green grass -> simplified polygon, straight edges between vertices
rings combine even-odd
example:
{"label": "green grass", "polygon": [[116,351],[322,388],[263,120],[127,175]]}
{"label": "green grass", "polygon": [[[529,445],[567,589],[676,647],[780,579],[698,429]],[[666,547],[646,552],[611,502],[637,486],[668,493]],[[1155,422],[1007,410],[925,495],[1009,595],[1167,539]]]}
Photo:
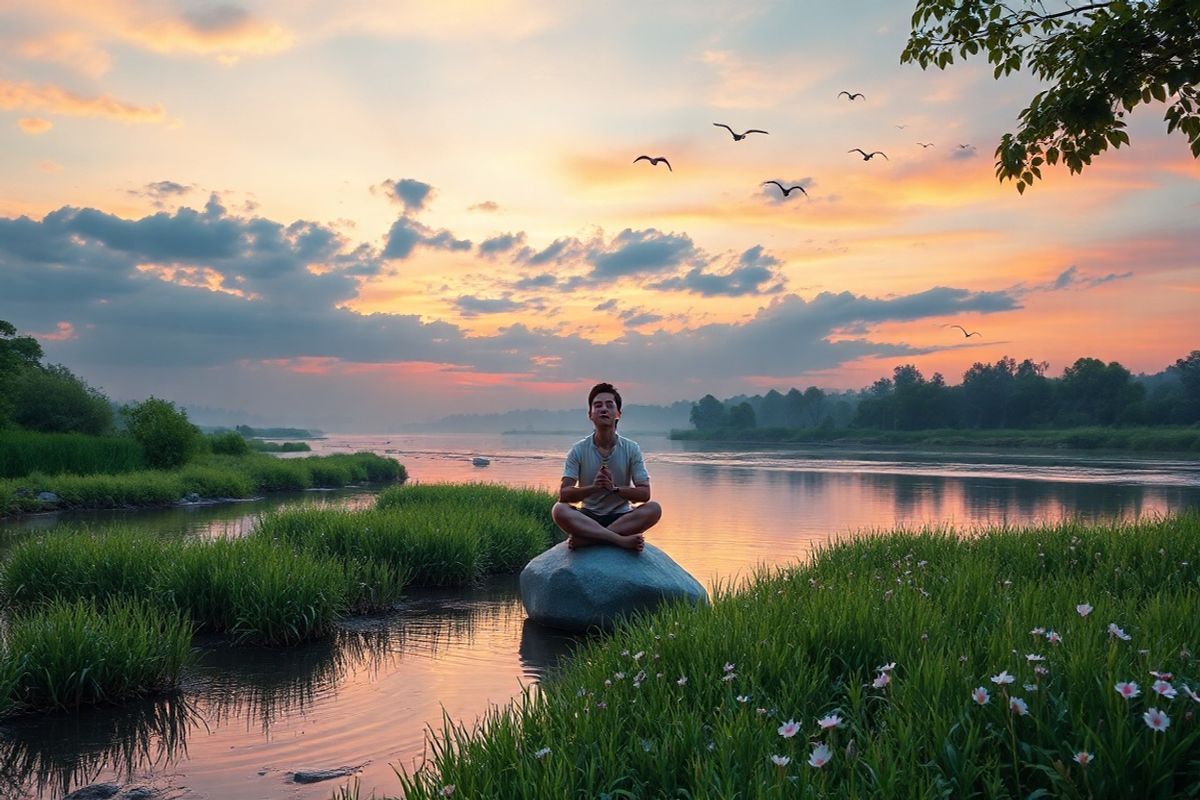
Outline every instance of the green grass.
{"label": "green grass", "polygon": [[[671,606],[579,651],[563,671],[510,707],[491,710],[478,730],[449,723],[430,737],[430,760],[418,772],[400,775],[404,797],[431,799],[453,784],[456,797],[812,798],[1045,797],[1172,797],[1200,793],[1200,707],[1183,690],[1200,682],[1200,667],[1193,652],[1200,640],[1200,514],[1164,520],[1095,526],[1072,522],[1045,529],[997,530],[964,539],[947,530],[865,536],[826,548],[804,567],[762,573],[740,587],[718,587],[712,607]],[[1156,696],[1150,670],[1173,672],[1177,699]],[[1172,722],[1164,733],[1153,732],[1142,719],[1150,706],[1166,710]],[[806,763],[816,742],[828,744],[833,759],[820,769]],[[1116,682],[1133,680],[1141,686],[1141,697],[1125,701],[1113,690]],[[837,713],[842,727],[822,732],[816,720]],[[888,686],[874,686],[880,667],[895,662]],[[1011,713],[1005,695],[1026,701],[1028,715]],[[986,706],[974,703],[971,692],[982,685],[992,696]],[[1017,682],[1002,688],[990,679],[1006,670]],[[1072,759],[1081,750],[1095,756],[1086,770]],[[1129,642],[1109,635],[1110,622],[1128,631]],[[800,732],[787,739],[778,730],[793,719]],[[1038,628],[1053,630],[1062,640],[1053,645]],[[1087,602],[1095,609],[1081,617],[1075,605]],[[771,756],[792,759],[779,768]]]}
{"label": "green grass", "polygon": [[243,456],[206,454],[176,471],[145,470],[123,474],[55,475],[36,473],[19,478],[0,480],[0,515],[42,510],[45,506],[36,499],[38,493],[48,491],[60,496],[58,507],[70,509],[98,509],[166,506],[193,492],[210,499],[250,497],[260,493],[305,490],[316,486],[334,488],[354,483],[394,481],[407,478],[405,468],[395,460],[370,453],[343,454],[287,459],[253,453]]}
{"label": "green grass", "polygon": [[130,437],[96,436],[76,433],[43,433],[28,431],[0,431],[0,478],[14,478],[36,473],[55,475],[66,473],[84,474],[133,472],[145,468],[141,447]]}
{"label": "green grass", "polygon": [[259,439],[246,440],[250,449],[259,452],[271,453],[280,452],[307,452],[311,451],[311,447],[305,442],[284,442],[266,441]]}
{"label": "green grass", "polygon": [[796,429],[779,428],[721,429],[708,431],[690,430],[672,430],[669,437],[676,440],[757,443],[801,443],[806,442],[872,445],[917,445],[967,447],[1038,448],[1130,450],[1152,452],[1200,452],[1200,426],[1156,426],[1152,427],[1088,427],[1044,430],[954,429],[889,431],[860,428],[830,428]]}
{"label": "green grass", "polygon": [[556,540],[550,531],[549,510],[555,500],[549,493],[470,484],[464,485],[426,486],[386,490],[378,497],[376,510],[354,511],[310,506],[280,510],[263,516],[253,535],[278,540],[306,551],[336,557],[347,565],[386,567],[401,571],[413,586],[467,585],[486,574],[515,572]]}
{"label": "green grass", "polygon": [[334,560],[282,547],[264,539],[169,540],[134,531],[117,530],[99,533],[85,531],[55,532],[15,545],[0,572],[0,591],[9,605],[26,610],[55,600],[109,602],[122,598],[135,598],[184,615],[199,629],[228,634],[239,640],[265,644],[292,644],[325,635],[349,605],[353,585],[363,577]]}
{"label": "green grass", "polygon": [[87,600],[56,600],[10,620],[0,649],[0,689],[7,689],[0,697],[0,713],[25,710],[68,709],[90,704],[118,701],[176,686],[180,672],[191,657],[192,626],[183,616],[137,600],[115,598],[100,608]]}

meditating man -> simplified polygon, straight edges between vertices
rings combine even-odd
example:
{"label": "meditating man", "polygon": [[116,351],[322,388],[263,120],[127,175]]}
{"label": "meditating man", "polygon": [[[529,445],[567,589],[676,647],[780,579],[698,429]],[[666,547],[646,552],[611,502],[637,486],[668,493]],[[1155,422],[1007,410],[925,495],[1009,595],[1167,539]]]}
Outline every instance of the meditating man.
{"label": "meditating man", "polygon": [[[588,397],[588,416],[594,427],[593,433],[575,444],[566,457],[558,501],[552,508],[552,519],[567,535],[568,546],[572,549],[597,543],[611,544],[641,552],[644,544],[643,533],[657,523],[661,517],[661,505],[650,500],[651,493],[650,482],[639,444],[616,433],[623,400],[615,387],[608,383],[599,383],[592,388]],[[581,508],[571,505],[582,502]]]}

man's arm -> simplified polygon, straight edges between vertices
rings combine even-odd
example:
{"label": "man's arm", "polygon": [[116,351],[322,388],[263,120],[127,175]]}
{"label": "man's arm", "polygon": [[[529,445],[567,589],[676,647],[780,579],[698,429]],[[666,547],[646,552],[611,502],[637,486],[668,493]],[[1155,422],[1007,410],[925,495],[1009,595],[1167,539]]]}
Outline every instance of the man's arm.
{"label": "man's arm", "polygon": [[559,495],[559,502],[572,503],[580,502],[596,491],[596,486],[577,486],[578,480],[568,476],[564,476],[561,483]]}
{"label": "man's arm", "polygon": [[651,490],[649,482],[635,484],[633,487],[617,487],[615,493],[631,503],[644,503],[650,500],[651,496]]}

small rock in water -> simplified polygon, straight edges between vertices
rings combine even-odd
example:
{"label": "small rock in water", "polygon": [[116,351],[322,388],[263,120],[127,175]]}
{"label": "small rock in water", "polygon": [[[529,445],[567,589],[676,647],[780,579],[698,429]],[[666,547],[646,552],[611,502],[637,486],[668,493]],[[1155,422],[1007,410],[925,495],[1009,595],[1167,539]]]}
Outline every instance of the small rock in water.
{"label": "small rock in water", "polygon": [[341,767],[334,769],[298,770],[293,773],[293,781],[297,783],[313,783],[343,777],[354,773],[359,767]]}
{"label": "small rock in water", "polygon": [[108,783],[101,783],[82,787],[66,795],[62,800],[107,800],[115,795],[120,791],[120,787],[116,784]]}
{"label": "small rock in water", "polygon": [[196,503],[201,501],[201,498],[199,494],[195,492],[184,495],[183,502],[192,503]]}
{"label": "small rock in water", "polygon": [[121,795],[120,800],[151,800],[159,796],[159,792],[152,787],[142,786],[137,786],[126,789]]}
{"label": "small rock in water", "polygon": [[[38,493],[37,498],[40,502],[52,504],[56,504],[60,502],[60,497],[55,493],[47,491]],[[97,784],[97,786],[102,786],[108,784]]]}

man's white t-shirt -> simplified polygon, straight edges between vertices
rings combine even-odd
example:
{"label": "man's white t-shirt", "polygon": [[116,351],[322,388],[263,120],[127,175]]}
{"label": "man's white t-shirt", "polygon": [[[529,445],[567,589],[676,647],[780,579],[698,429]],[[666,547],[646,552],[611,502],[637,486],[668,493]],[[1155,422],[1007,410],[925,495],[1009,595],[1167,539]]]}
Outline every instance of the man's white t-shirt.
{"label": "man's white t-shirt", "polygon": [[[640,446],[634,441],[618,435],[615,444],[607,460],[614,488],[624,488],[641,483],[648,483],[649,479]],[[562,477],[574,479],[577,486],[593,485],[602,464],[602,457],[593,440],[592,434],[573,445],[566,458]],[[583,507],[589,511],[598,514],[623,513],[632,510],[629,501],[616,494],[601,489],[584,498]]]}

